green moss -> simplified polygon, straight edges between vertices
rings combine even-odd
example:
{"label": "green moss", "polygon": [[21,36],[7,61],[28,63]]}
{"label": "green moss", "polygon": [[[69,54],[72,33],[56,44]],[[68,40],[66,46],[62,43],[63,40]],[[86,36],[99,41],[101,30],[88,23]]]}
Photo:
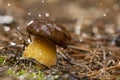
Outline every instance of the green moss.
{"label": "green moss", "polygon": [[0,63],[3,63],[4,62],[4,58],[2,57],[0,57]]}
{"label": "green moss", "polygon": [[41,71],[35,72],[29,72],[28,70],[24,70],[16,71],[16,72],[10,68],[10,69],[7,70],[7,74],[10,75],[16,76],[17,77],[21,77],[21,76],[28,80],[35,80],[33,79],[38,80],[44,80],[44,78],[46,75],[42,72]]}

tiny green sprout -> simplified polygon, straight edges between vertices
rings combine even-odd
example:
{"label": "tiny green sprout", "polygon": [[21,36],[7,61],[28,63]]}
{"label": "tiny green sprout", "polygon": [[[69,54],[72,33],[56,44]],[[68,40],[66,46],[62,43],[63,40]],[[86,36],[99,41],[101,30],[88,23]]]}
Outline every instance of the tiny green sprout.
{"label": "tiny green sprout", "polygon": [[46,75],[42,72],[40,71],[38,71],[37,78],[37,80],[43,80]]}
{"label": "tiny green sprout", "polygon": [[0,57],[0,63],[3,63],[4,62],[4,58],[2,57]]}
{"label": "tiny green sprout", "polygon": [[22,75],[28,72],[26,71],[28,70],[23,70],[19,71],[15,74],[18,76]]}
{"label": "tiny green sprout", "polygon": [[36,78],[36,73],[31,73],[30,75],[31,77]]}
{"label": "tiny green sprout", "polygon": [[15,71],[10,68],[7,70],[7,74],[11,75],[15,74]]}

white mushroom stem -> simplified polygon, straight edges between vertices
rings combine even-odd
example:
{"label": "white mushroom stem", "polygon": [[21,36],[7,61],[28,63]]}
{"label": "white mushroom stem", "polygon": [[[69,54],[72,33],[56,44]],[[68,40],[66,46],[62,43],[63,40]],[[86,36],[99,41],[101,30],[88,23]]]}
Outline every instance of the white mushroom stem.
{"label": "white mushroom stem", "polygon": [[57,59],[56,54],[56,45],[49,40],[48,39],[40,38],[35,38],[31,44],[27,47],[23,53],[23,57],[26,58],[32,58],[41,63],[47,66],[54,66],[56,63],[56,57]]}

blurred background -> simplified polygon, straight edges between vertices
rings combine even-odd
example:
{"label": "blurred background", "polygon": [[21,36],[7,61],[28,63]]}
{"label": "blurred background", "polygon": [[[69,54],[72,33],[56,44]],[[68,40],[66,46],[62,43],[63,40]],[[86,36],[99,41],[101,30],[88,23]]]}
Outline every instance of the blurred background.
{"label": "blurred background", "polygon": [[[16,39],[12,38],[17,35],[15,34],[13,34],[16,27],[17,28],[21,28],[21,32],[25,32],[26,26],[28,23],[30,21],[37,18],[48,19],[49,19],[65,26],[70,32],[75,34],[80,35],[83,33],[84,36],[94,36],[98,38],[100,38],[103,36],[109,35],[118,34],[120,30],[120,0],[78,0],[0,0],[0,38],[3,40],[10,40],[14,41]],[[11,35],[11,36],[8,35],[12,34]]]}

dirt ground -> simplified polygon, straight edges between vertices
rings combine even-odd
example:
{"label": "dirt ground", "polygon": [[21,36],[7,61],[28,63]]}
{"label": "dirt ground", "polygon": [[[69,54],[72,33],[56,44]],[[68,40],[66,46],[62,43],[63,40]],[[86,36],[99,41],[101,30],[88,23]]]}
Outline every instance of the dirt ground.
{"label": "dirt ground", "polygon": [[[0,0],[0,80],[120,80],[120,0]],[[53,67],[47,67],[32,59],[26,59],[22,58],[22,55],[25,48],[29,43],[29,36],[26,30],[27,24],[34,19],[44,19],[54,21],[54,22],[63,25],[70,32],[72,39],[67,49],[64,49],[58,46],[57,47],[57,56],[58,58],[57,63],[58,64]],[[31,74],[31,73],[35,73],[36,74]],[[42,68],[40,67],[38,66],[42,66]]]}

